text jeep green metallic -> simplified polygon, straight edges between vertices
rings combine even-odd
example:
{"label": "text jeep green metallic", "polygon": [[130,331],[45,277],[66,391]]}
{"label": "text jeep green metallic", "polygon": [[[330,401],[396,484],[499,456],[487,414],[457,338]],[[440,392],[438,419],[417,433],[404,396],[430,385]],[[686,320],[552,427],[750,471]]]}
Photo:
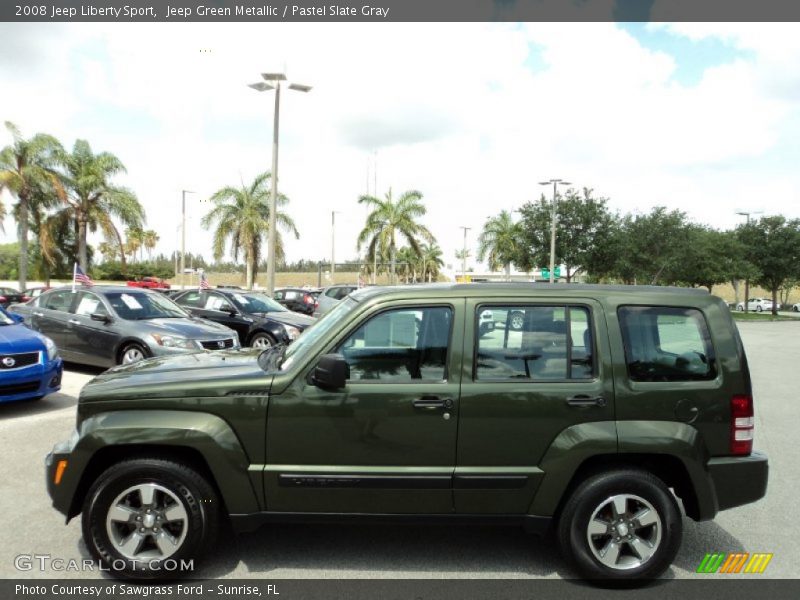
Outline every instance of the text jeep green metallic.
{"label": "text jeep green metallic", "polygon": [[84,540],[91,553],[121,577],[175,577],[165,565],[201,557],[212,544],[225,517],[241,532],[275,520],[382,519],[513,522],[540,533],[553,524],[562,551],[585,578],[645,579],[660,575],[671,563],[681,542],[682,516],[677,499],[692,520],[711,519],[720,510],[756,501],[765,495],[768,471],[767,457],[752,451],[753,413],[752,389],[742,343],[725,303],[706,292],[673,288],[528,284],[466,284],[363,289],[353,293],[289,347],[159,357],[107,371],[86,385],[80,395],[76,433],[47,456],[47,485],[55,507],[69,519],[82,512]]}

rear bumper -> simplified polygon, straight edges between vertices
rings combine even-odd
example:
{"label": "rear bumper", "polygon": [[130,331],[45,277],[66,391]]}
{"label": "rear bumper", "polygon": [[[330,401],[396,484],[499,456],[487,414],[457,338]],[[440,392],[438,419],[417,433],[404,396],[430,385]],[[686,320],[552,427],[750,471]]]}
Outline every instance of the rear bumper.
{"label": "rear bumper", "polygon": [[753,452],[750,456],[742,457],[722,457],[709,460],[707,467],[716,494],[718,510],[723,510],[758,501],[766,495],[769,468],[767,455],[759,452]]}

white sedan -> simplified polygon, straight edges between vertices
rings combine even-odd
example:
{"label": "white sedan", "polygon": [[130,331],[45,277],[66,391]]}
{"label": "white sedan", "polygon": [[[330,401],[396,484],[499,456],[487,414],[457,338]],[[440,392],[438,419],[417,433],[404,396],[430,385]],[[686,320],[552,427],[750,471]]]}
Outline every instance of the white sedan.
{"label": "white sedan", "polygon": [[[748,311],[760,312],[767,311],[772,311],[773,307],[772,299],[767,298],[750,298],[747,303],[747,307]],[[739,311],[744,311],[744,303],[739,302],[735,308]],[[776,308],[780,310],[781,305],[778,303]]]}

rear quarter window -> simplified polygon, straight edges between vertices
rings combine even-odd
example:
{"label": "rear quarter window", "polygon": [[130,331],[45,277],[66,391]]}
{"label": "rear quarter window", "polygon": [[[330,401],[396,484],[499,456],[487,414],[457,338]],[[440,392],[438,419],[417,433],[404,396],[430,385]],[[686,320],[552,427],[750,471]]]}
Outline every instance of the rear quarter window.
{"label": "rear quarter window", "polygon": [[712,380],[717,374],[713,345],[705,319],[700,310],[691,308],[646,306],[624,306],[617,309],[625,351],[627,371],[631,380],[647,382]]}

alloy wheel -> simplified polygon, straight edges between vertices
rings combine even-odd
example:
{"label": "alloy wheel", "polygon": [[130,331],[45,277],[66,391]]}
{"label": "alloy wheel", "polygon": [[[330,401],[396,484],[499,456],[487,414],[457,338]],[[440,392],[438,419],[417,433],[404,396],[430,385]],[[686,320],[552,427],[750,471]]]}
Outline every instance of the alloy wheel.
{"label": "alloy wheel", "polygon": [[142,483],[127,488],[113,501],[106,517],[106,531],[117,552],[127,559],[134,560],[161,560],[170,557],[179,550],[188,532],[188,514],[183,504],[175,494],[166,488],[156,483]]}
{"label": "alloy wheel", "polygon": [[618,494],[605,499],[597,506],[589,520],[586,533],[590,549],[595,558],[606,567],[616,570],[634,569],[646,563],[658,551],[662,537],[662,519],[652,504],[640,496],[629,494]]}

